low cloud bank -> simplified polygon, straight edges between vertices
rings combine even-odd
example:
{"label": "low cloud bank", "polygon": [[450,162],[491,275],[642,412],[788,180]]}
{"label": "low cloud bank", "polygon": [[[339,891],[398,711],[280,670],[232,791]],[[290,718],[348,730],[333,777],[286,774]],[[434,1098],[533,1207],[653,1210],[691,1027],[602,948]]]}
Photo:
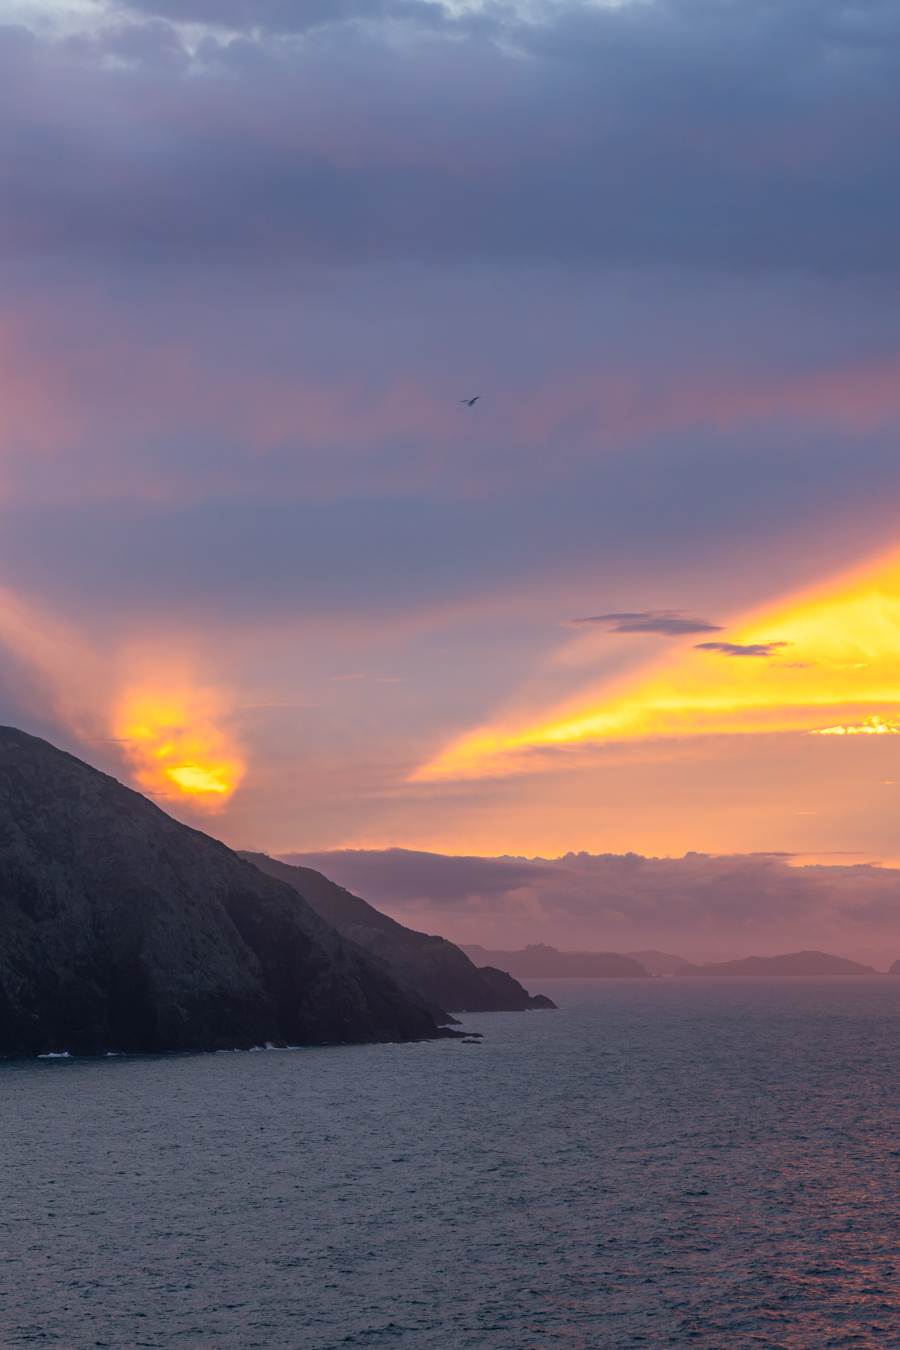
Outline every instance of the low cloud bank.
{"label": "low cloud bank", "polygon": [[900,870],[871,864],[794,866],[785,855],[752,854],[724,856],[690,853],[678,858],[651,858],[635,855],[572,853],[556,859],[460,857],[396,849],[287,854],[285,860],[314,867],[404,922],[443,933],[456,940],[510,948],[541,940],[566,949],[625,950],[656,945],[699,960],[815,948],[864,959],[883,969],[900,955]]}

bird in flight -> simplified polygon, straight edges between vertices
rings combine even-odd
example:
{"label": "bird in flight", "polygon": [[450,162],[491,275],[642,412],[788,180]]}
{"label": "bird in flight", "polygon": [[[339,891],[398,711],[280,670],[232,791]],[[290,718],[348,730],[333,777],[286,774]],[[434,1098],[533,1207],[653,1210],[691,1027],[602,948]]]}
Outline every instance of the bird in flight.
{"label": "bird in flight", "polygon": [[458,400],[463,404],[471,408],[480,399],[481,395],[477,395],[471,398]]}

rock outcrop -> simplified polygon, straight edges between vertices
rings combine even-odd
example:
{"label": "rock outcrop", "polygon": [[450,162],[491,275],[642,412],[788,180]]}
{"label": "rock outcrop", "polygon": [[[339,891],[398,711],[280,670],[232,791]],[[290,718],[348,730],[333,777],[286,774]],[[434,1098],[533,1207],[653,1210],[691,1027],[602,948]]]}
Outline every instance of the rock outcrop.
{"label": "rock outcrop", "polygon": [[442,937],[415,932],[399,923],[313,869],[291,865],[259,853],[243,852],[241,856],[268,874],[288,883],[338,932],[384,963],[398,981],[432,1005],[453,1012],[515,1011],[556,1006],[544,996],[533,997],[504,969],[478,968],[461,949]]}
{"label": "rock outcrop", "polygon": [[65,1050],[75,1053],[152,1052],[239,1047],[265,1043],[314,1044],[426,1038],[441,1034],[430,1012],[379,965],[335,932],[287,885],[263,874],[216,840],[176,822],[145,798],[48,743],[11,728],[0,728],[0,1056],[23,1056]]}

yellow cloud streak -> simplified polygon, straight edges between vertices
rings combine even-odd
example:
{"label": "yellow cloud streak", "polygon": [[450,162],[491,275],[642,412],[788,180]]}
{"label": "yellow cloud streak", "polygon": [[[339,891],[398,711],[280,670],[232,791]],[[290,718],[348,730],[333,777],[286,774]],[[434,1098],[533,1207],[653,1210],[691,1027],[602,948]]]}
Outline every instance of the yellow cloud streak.
{"label": "yellow cloud streak", "polygon": [[597,743],[656,738],[822,730],[824,724],[852,719],[858,724],[900,706],[900,554],[894,554],[853,574],[751,615],[721,636],[739,646],[785,643],[767,656],[734,656],[697,649],[682,643],[639,673],[586,692],[537,720],[524,723],[497,721],[458,739],[412,776],[418,781],[489,776],[535,770],[549,761],[535,752]]}

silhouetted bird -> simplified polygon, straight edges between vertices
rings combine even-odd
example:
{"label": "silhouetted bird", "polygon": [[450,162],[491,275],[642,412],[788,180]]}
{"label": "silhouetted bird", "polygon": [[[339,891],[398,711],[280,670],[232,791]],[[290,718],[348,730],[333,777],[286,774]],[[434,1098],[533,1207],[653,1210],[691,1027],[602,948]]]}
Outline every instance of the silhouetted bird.
{"label": "silhouetted bird", "polygon": [[468,399],[461,399],[460,403],[464,404],[469,407],[473,407],[476,402],[478,401],[481,396],[478,395]]}

